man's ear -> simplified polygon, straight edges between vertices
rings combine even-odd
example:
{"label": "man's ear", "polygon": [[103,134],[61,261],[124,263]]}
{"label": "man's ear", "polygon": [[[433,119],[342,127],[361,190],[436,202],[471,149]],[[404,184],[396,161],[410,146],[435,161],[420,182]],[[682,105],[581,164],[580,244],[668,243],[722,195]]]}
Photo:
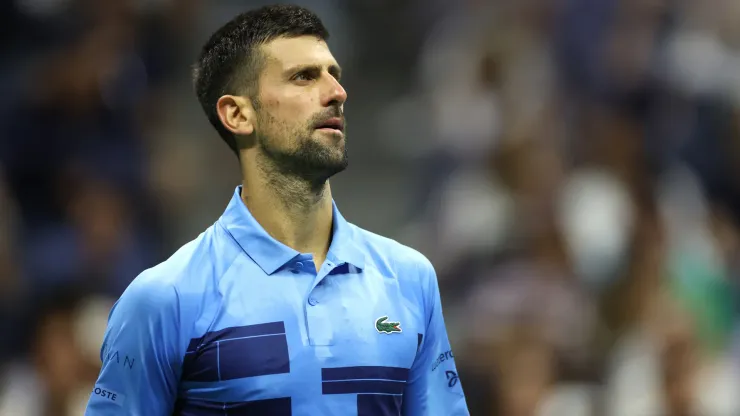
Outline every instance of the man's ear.
{"label": "man's ear", "polygon": [[239,136],[250,136],[254,131],[255,113],[254,108],[250,100],[245,97],[230,95],[223,95],[217,102],[217,113],[224,127],[238,137]]}

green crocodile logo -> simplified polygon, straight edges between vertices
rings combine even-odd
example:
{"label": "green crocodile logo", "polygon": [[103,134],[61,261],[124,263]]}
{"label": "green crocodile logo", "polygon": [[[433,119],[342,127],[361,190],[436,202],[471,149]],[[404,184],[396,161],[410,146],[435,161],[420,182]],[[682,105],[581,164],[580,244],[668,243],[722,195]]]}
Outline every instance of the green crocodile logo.
{"label": "green crocodile logo", "polygon": [[402,330],[400,326],[400,322],[385,322],[388,318],[388,316],[384,316],[377,319],[375,323],[375,326],[378,332],[381,333],[390,334],[396,332],[400,333]]}

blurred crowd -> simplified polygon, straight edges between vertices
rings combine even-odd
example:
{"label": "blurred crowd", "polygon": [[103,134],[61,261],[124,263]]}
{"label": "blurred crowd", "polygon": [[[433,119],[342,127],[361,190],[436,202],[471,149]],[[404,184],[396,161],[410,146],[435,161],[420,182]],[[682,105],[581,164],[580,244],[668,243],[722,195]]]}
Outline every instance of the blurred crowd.
{"label": "blurred crowd", "polygon": [[[347,74],[350,169],[333,182],[338,205],[352,222],[417,248],[432,260],[438,272],[447,324],[472,416],[740,416],[740,119],[740,3],[733,0],[692,1],[682,0],[433,0],[297,0],[319,13],[332,34],[329,43]],[[238,165],[202,116],[189,82],[189,66],[209,33],[236,13],[268,1],[138,0],[1,0],[0,13],[0,416],[80,415],[100,365],[99,348],[109,308],[131,279],[195,236],[218,218],[239,179]]]}

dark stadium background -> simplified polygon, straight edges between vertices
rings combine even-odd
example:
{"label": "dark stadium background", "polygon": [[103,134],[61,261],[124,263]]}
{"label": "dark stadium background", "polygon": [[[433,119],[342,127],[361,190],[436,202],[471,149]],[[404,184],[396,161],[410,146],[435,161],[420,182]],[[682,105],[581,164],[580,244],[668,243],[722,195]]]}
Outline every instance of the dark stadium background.
{"label": "dark stadium background", "polygon": [[[740,239],[740,3],[734,0],[693,1],[667,0],[312,0],[299,3],[317,11],[333,34],[329,43],[346,72],[350,169],[331,182],[344,215],[361,226],[418,248],[432,260],[438,271],[449,331],[472,415],[589,416],[740,415],[740,336],[737,305]],[[99,368],[99,349],[109,307],[131,279],[209,226],[221,214],[239,180],[237,161],[206,122],[190,86],[189,67],[210,32],[234,15],[261,2],[222,0],[1,0],[0,9],[0,416],[80,415]]]}

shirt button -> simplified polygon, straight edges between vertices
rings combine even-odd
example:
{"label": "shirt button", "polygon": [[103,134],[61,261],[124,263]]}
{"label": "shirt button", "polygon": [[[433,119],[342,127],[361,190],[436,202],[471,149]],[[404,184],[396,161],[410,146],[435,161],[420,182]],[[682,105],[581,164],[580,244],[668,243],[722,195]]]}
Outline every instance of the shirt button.
{"label": "shirt button", "polygon": [[314,298],[309,298],[308,303],[310,304],[308,305],[314,306],[318,304],[318,301]]}
{"label": "shirt button", "polygon": [[304,266],[305,265],[301,262],[297,262],[295,265],[296,268],[298,269],[302,269]]}

